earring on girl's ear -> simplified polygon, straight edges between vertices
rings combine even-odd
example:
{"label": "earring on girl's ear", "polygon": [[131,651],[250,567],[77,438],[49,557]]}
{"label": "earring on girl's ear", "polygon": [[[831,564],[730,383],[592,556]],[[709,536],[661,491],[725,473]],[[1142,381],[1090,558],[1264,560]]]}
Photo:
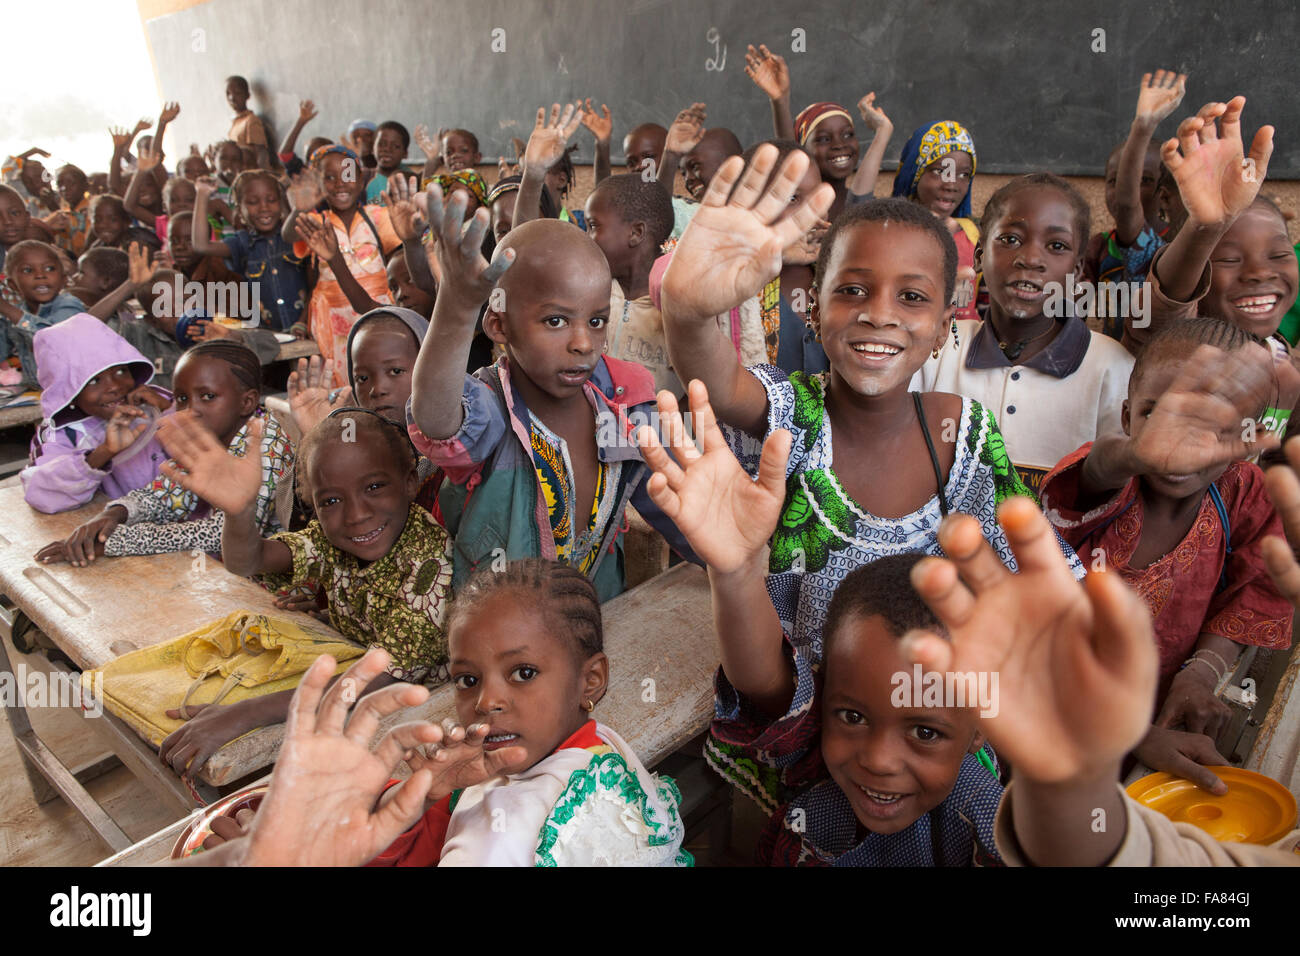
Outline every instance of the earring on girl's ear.
{"label": "earring on girl's ear", "polygon": [[584,703],[584,708],[588,714],[593,712],[595,704],[590,698]]}
{"label": "earring on girl's ear", "polygon": [[953,338],[954,346],[959,348],[958,325],[955,315],[952,320],[951,329]]}

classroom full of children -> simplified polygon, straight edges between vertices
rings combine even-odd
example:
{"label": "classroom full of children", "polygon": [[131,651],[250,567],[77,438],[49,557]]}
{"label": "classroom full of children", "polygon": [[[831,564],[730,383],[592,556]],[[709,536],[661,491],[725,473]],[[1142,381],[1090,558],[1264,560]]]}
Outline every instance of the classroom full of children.
{"label": "classroom full of children", "polygon": [[[339,136],[323,135],[309,99],[277,147],[242,75],[226,79],[227,137],[169,159],[162,143],[182,104],[105,138],[106,172],[43,165],[39,146],[5,160],[0,213],[0,385],[39,387],[42,418],[19,480],[28,506],[47,515],[88,508],[77,528],[34,553],[37,565],[75,569],[173,552],[204,553],[267,589],[284,613],[309,612],[358,650],[349,670],[322,654],[292,687],[224,702],[175,701],[157,759],[191,779],[225,746],[264,726],[287,724],[269,789],[258,810],[219,820],[195,863],[409,866],[693,866],[686,798],[671,774],[653,771],[598,709],[623,661],[605,652],[602,606],[629,590],[625,543],[633,523],[666,544],[667,562],[706,568],[716,655],[713,719],[690,755],[761,814],[752,862],[772,866],[1300,865],[1300,829],[1266,846],[1222,841],[1133,798],[1122,783],[1137,768],[1186,780],[1208,798],[1231,798],[1219,738],[1234,714],[1223,696],[1252,654],[1288,652],[1300,596],[1300,443],[1285,444],[1300,390],[1297,248],[1267,182],[1275,129],[1240,96],[1154,64],[1113,108],[1131,130],[1107,158],[1105,223],[1071,182],[1048,169],[1012,177],[975,210],[978,131],[949,116],[916,126],[897,153],[888,104],[846,82],[845,102],[800,103],[791,65],[761,43],[744,55],[754,111],[772,111],[771,138],[742,143],[712,104],[686,102],[675,116],[625,114],[598,101],[523,106],[533,132],[491,168],[473,131],[358,118]],[[454,689],[455,720],[400,724],[374,746],[380,719],[420,704],[444,684]],[[315,346],[287,378],[283,413],[270,409],[264,367],[287,340]],[[594,188],[578,206],[573,150],[588,135],[595,149]],[[978,675],[979,701],[920,689],[953,686],[947,675]],[[1096,306],[1119,287],[1136,290],[1119,316]],[[611,165],[619,129],[626,168]]]}

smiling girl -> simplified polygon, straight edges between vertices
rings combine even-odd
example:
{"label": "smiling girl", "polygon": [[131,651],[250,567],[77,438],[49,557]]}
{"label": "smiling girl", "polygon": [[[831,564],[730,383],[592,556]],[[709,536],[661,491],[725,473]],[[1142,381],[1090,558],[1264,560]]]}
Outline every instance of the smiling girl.
{"label": "smiling girl", "polygon": [[[301,531],[264,536],[253,512],[259,484],[255,467],[227,453],[204,432],[183,421],[164,429],[161,438],[188,475],[171,468],[178,481],[223,509],[228,516],[221,538],[221,558],[232,573],[262,577],[267,586],[278,589],[319,581],[328,597],[330,624],[348,639],[363,645],[384,647],[391,657],[387,678],[369,687],[374,691],[394,680],[440,684],[448,679],[444,622],[451,596],[451,568],[447,533],[415,500],[419,489],[415,455],[402,426],[366,409],[346,406],[332,413],[306,436],[299,447],[299,494],[313,506],[315,518]],[[193,718],[161,743],[161,757],[177,771],[195,774],[219,747],[257,727],[285,720],[291,691],[233,704],[172,713],[173,718]]]}
{"label": "smiling girl", "polygon": [[[308,178],[289,189],[294,208],[285,221],[282,232],[285,239],[294,244],[293,253],[304,259],[310,250],[295,226],[299,215],[317,208],[323,197],[325,205],[321,213],[322,221],[334,229],[338,246],[352,275],[376,304],[391,304],[384,258],[401,245],[383,206],[361,204],[364,188],[359,157],[346,147],[332,145],[319,148],[310,158],[316,180]],[[348,333],[357,317],[332,268],[318,258],[319,277],[307,308],[311,333],[323,358],[333,359],[337,385],[343,385],[342,372],[347,366],[346,344]]]}
{"label": "smiling girl", "polygon": [[822,627],[834,589],[852,569],[883,556],[908,551],[939,552],[937,529],[942,516],[958,509],[977,516],[1005,562],[1015,561],[993,516],[996,503],[1011,495],[1028,493],[1011,466],[992,412],[973,400],[950,394],[909,392],[909,381],[949,331],[957,252],[942,223],[919,205],[901,200],[878,200],[848,209],[831,228],[821,246],[812,316],[831,369],[820,375],[786,374],[771,366],[741,367],[728,339],[713,319],[757,291],[780,266],[780,251],[809,229],[830,203],[832,189],[824,183],[789,216],[783,215],[809,161],[804,152],[791,153],[768,185],[776,148],[764,145],[745,171],[739,159],[728,160],[717,174],[694,221],[681,240],[663,282],[663,312],[671,357],[683,380],[702,379],[734,451],[751,474],[759,467],[752,440],[786,428],[795,436],[786,471],[786,500],[771,545],[768,583],[791,642],[821,659]]}

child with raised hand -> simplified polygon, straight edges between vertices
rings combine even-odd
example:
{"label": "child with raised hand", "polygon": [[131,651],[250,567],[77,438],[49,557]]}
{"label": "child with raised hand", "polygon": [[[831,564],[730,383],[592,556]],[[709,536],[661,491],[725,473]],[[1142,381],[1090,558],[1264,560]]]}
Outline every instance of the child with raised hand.
{"label": "child with raised hand", "polygon": [[610,148],[612,133],[612,116],[607,105],[601,104],[601,112],[597,113],[590,98],[586,98],[581,113],[581,122],[593,135],[595,142],[593,166],[594,184],[597,185],[611,174]]}
{"label": "child with raised hand", "polygon": [[481,163],[482,159],[476,135],[468,130],[460,129],[445,130],[440,137],[440,158],[447,171],[452,173],[465,169],[472,169]]}
{"label": "child with raised hand", "polygon": [[[295,177],[303,171],[304,163],[296,154],[296,144],[299,136],[307,124],[319,115],[313,101],[308,99],[300,101],[298,115],[293,126],[286,134],[278,148],[277,157],[284,167],[285,174],[290,177]],[[316,138],[323,141],[314,147],[315,139],[309,144],[306,154],[311,155],[315,148],[328,142],[322,138]]]}
{"label": "child with raised hand", "polygon": [[67,278],[59,251],[49,244],[35,240],[23,240],[8,248],[4,265],[6,282],[19,304],[0,298],[0,352],[5,356],[16,356],[19,360],[24,381],[35,383],[38,378],[38,360],[33,351],[33,336],[41,330],[50,327],[86,310],[85,304],[64,290]]}
{"label": "child with raised hand", "polygon": [[[599,599],[592,582],[570,565],[534,558],[510,563],[502,570],[483,568],[458,592],[448,620],[448,640],[458,719],[464,727],[443,728],[452,752],[428,755],[416,747],[406,758],[412,772],[431,770],[437,776],[442,765],[477,752],[483,769],[458,784],[437,784],[426,797],[429,808],[422,818],[371,863],[377,866],[691,866],[694,860],[681,846],[686,831],[679,814],[680,794],[673,780],[649,773],[624,739],[591,716],[607,689],[609,662],[604,653]],[[401,798],[400,788],[379,802]]]}
{"label": "child with raised hand", "polygon": [[693,201],[698,202],[702,199],[708,184],[726,159],[744,153],[741,143],[732,131],[724,128],[705,129],[695,145],[682,157],[681,166],[684,187]]}
{"label": "child with raised hand", "polygon": [[[976,164],[976,152],[971,134],[959,123],[949,120],[933,122],[914,131],[903,148],[900,166],[893,183],[891,195],[917,202],[941,220],[954,239],[958,250],[959,289],[957,319],[979,319],[976,309],[976,249],[980,240],[980,230],[971,218],[971,187]],[[850,192],[849,202],[861,202],[861,197]],[[870,156],[878,156],[874,141]]]}
{"label": "child with raised hand", "polygon": [[[1133,371],[1123,407],[1123,435],[1103,435],[1062,459],[1041,487],[1043,508],[1061,535],[1093,565],[1113,569],[1140,594],[1153,619],[1160,666],[1155,721],[1135,753],[1146,766],[1184,776],[1216,794],[1227,789],[1207,767],[1226,764],[1213,742],[1231,714],[1216,698],[1217,685],[1230,672],[1244,646],[1290,647],[1293,610],[1266,576],[1261,541],[1282,531],[1257,466],[1241,460],[1255,448],[1254,422],[1276,392],[1271,361],[1261,340],[1219,319],[1189,319],[1167,327],[1144,348]],[[1277,442],[1260,427],[1259,444],[1267,448]]]}
{"label": "child with raised hand", "polygon": [[990,297],[985,320],[953,320],[951,336],[945,336],[913,381],[917,388],[956,392],[979,401],[992,412],[1006,443],[1007,451],[1026,485],[1036,492],[1043,478],[1059,460],[1086,442],[1120,431],[1120,412],[1133,360],[1123,347],[1108,337],[1090,330],[1083,318],[1075,317],[1068,276],[1080,274],[1083,251],[1089,232],[1089,205],[1066,181],[1047,172],[1017,177],[996,191],[986,205],[974,261]]}
{"label": "child with raised hand", "polygon": [[169,211],[164,209],[161,187],[153,172],[162,168],[161,143],[155,143],[148,149],[142,149],[138,158],[136,172],[132,175],[123,199],[123,204],[128,214],[133,217],[137,225],[153,230],[160,240],[165,242],[167,235],[167,224]]}
{"label": "child with raised hand", "polygon": [[[652,522],[657,513],[643,493],[645,467],[630,435],[629,414],[649,414],[654,382],[646,369],[601,355],[608,323],[611,277],[603,253],[586,234],[556,220],[538,220],[513,228],[488,265],[479,251],[489,216],[480,208],[468,228],[461,230],[465,201],[458,193],[445,205],[436,185],[427,192],[428,219],[436,235],[442,279],[432,325],[417,360],[406,422],[417,449],[448,474],[439,498],[442,514],[455,540],[455,583],[458,588],[477,566],[504,552],[506,558],[555,557],[591,576],[602,601],[624,590],[621,542],[625,508],[630,501]],[[497,363],[470,376],[462,374],[483,303],[483,330],[505,353]],[[660,531],[676,534],[666,521]]]}
{"label": "child with raised hand", "polygon": [[516,226],[544,215],[543,202],[547,173],[564,155],[566,144],[581,122],[581,103],[565,104],[562,113],[560,104],[554,103],[551,108],[548,121],[544,107],[538,107],[534,129],[529,138],[523,158],[524,170],[513,214],[513,222]]}
{"label": "child with raised hand", "polygon": [[707,117],[706,103],[697,102],[679,112],[666,133],[663,152],[654,176],[660,187],[671,200],[674,216],[671,235],[673,239],[680,237],[696,208],[696,203],[674,195],[678,169],[684,165],[686,156],[692,153],[700,144],[705,134],[704,124]]}
{"label": "child with raised hand", "polygon": [[1047,866],[1296,865],[1298,857],[1290,851],[1300,833],[1294,833],[1270,848],[1217,841],[1190,823],[1177,823],[1127,797],[1119,782],[1121,762],[1148,730],[1158,665],[1148,613],[1137,596],[1112,573],[1093,572],[1079,589],[1054,544],[1049,524],[1032,502],[1013,499],[1001,506],[999,517],[1021,571],[1011,575],[999,562],[975,521],[965,515],[951,518],[940,532],[947,559],[929,558],[913,570],[912,583],[942,623],[947,639],[920,630],[904,638],[903,653],[908,665],[920,665],[929,673],[999,673],[999,712],[980,721],[983,733],[1012,768],[995,827],[997,849],[1006,864]]}
{"label": "child with raised hand", "polygon": [[1248,156],[1244,156],[1240,121],[1246,98],[1238,96],[1226,103],[1209,103],[1179,125],[1176,136],[1162,144],[1162,160],[1175,178],[1188,218],[1171,243],[1155,253],[1149,274],[1150,326],[1145,329],[1127,321],[1124,343],[1134,350],[1165,325],[1197,315],[1219,317],[1266,340],[1273,353],[1279,388],[1274,404],[1265,414],[1266,428],[1277,435],[1284,432],[1300,394],[1300,375],[1295,354],[1277,328],[1295,301],[1300,283],[1300,268],[1288,235],[1286,219],[1275,204],[1259,194],[1273,148],[1273,126],[1263,126],[1256,133]]}
{"label": "child with raised hand", "polygon": [[[172,387],[176,411],[186,411],[225,448],[238,457],[249,456],[255,447],[259,482],[254,513],[256,524],[266,533],[279,530],[289,491],[285,484],[295,457],[289,439],[273,416],[267,416],[259,404],[261,367],[255,354],[248,347],[225,340],[200,343],[187,351],[176,365]],[[83,567],[102,556],[126,556],[196,550],[219,553],[225,515],[210,502],[187,490],[177,479],[175,469],[163,466],[159,478],[108,503],[102,512],[76,529],[66,540],[52,543],[37,553],[36,559],[44,563],[66,561],[77,567]],[[265,429],[254,436],[252,421],[266,419]]]}
{"label": "child with raised hand", "polygon": [[[312,178],[303,178],[288,191],[294,208],[283,224],[284,240],[295,243],[294,254],[306,256],[308,248],[296,226],[301,214],[315,210],[323,197],[326,205],[320,216],[332,231],[349,273],[376,304],[390,304],[384,258],[401,244],[390,223],[385,207],[363,204],[360,161],[356,153],[345,147],[333,145],[316,150],[311,156]],[[333,359],[337,375],[346,366],[346,336],[358,314],[342,289],[340,275],[318,257],[319,276],[307,308],[311,333],[323,357]]]}
{"label": "child with raised hand", "polygon": [[656,183],[644,181],[639,175],[623,174],[606,178],[586,199],[587,232],[605,256],[614,281],[612,285],[606,353],[614,359],[640,364],[653,374],[656,391],[665,389],[680,397],[685,391],[671,367],[661,316],[650,295],[650,276],[661,246],[673,228],[673,205]]}
{"label": "child with raised hand", "polygon": [[92,238],[89,249],[104,246],[127,250],[132,243],[140,243],[152,250],[161,250],[161,240],[154,230],[133,225],[121,198],[110,193],[93,197],[89,209]]}
{"label": "child with raised hand", "polygon": [[[1160,220],[1156,188],[1161,168],[1159,148],[1152,140],[1156,127],[1179,106],[1184,96],[1186,75],[1158,69],[1155,74],[1144,74],[1140,83],[1136,111],[1127,139],[1111,153],[1106,166],[1106,205],[1115,223],[1115,229],[1093,237],[1089,244],[1084,267],[1085,275],[1095,283],[1141,281],[1145,279],[1154,254],[1166,241],[1169,227]],[[1122,316],[1106,316],[1096,320],[1096,326],[1112,338],[1122,339],[1124,325]]]}
{"label": "child with raised hand", "polygon": [[790,103],[790,78],[788,68],[783,57],[771,53],[765,45],[760,45],[757,51],[751,43],[746,52],[746,75],[768,96],[771,103],[775,136],[779,139],[795,139],[795,132]]}
{"label": "child with raised hand", "polygon": [[[328,597],[330,624],[352,642],[386,649],[391,657],[389,679],[434,685],[448,680],[445,620],[451,597],[451,570],[447,532],[415,500],[419,489],[415,455],[401,425],[365,409],[345,406],[329,415],[299,443],[297,475],[300,495],[312,504],[315,516],[303,531],[269,535],[255,512],[261,479],[254,463],[232,455],[203,428],[183,419],[163,429],[161,438],[175,457],[166,474],[223,511],[227,518],[221,532],[221,558],[231,573],[262,577],[267,586],[278,589],[318,581]],[[218,747],[257,727],[284,720],[291,694],[284,692],[235,704],[174,713],[173,717],[193,719],[162,742],[160,755],[179,772],[197,773]]]}
{"label": "child with raised hand", "polygon": [[32,442],[30,462],[20,473],[26,502],[40,512],[53,513],[80,508],[101,490],[113,499],[153,482],[167,456],[152,435],[152,422],[171,405],[170,396],[148,387],[155,373],[152,363],[96,317],[84,313],[36,334],[33,347],[40,363],[41,408],[44,420]]}
{"label": "child with raised hand", "polygon": [[239,174],[232,187],[234,200],[246,227],[221,240],[212,240],[208,221],[208,205],[215,188],[206,182],[196,185],[196,202],[192,223],[191,238],[195,252],[205,256],[223,256],[234,270],[259,286],[260,324],[275,330],[287,331],[300,323],[307,298],[307,281],[304,257],[295,254],[293,246],[280,234],[288,205],[283,188],[270,171],[251,170]]}
{"label": "child with raised hand", "polygon": [[671,461],[650,427],[637,435],[654,472],[648,491],[708,565],[720,654],[715,717],[705,758],[724,777],[773,815],[759,843],[759,863],[771,865],[966,865],[998,862],[993,846],[993,823],[1001,791],[991,758],[985,753],[975,711],[899,700],[897,674],[906,674],[898,640],[911,629],[938,625],[908,584],[908,574],[923,555],[904,551],[855,568],[837,586],[827,614],[821,659],[793,641],[774,608],[765,583],[767,541],[784,511],[786,462],[793,439],[783,428],[766,437],[755,481],[741,468],[715,422],[703,384],[690,383],[693,429],[704,451],[687,440],[676,402],[660,394],[662,428],[681,466]]}
{"label": "child with raised hand", "polygon": [[812,318],[827,354],[829,373],[788,375],[769,365],[743,369],[715,317],[755,294],[780,266],[782,250],[811,229],[829,205],[833,190],[823,183],[788,216],[789,199],[811,162],[803,151],[792,152],[772,178],[776,148],[764,144],[747,171],[737,159],[728,160],[711,183],[703,204],[678,246],[663,281],[662,306],[671,357],[679,377],[702,379],[731,445],[751,474],[758,468],[751,439],[784,428],[795,434],[786,474],[787,498],[771,546],[769,586],[792,642],[820,660],[823,622],[835,587],[853,568],[885,556],[909,551],[938,552],[936,529],[942,515],[960,509],[978,516],[1007,562],[1013,559],[992,519],[997,502],[1026,491],[1010,462],[992,413],[968,398],[950,394],[910,392],[908,382],[949,331],[957,252],[943,224],[918,205],[900,200],[879,200],[851,208],[832,226],[821,246]]}

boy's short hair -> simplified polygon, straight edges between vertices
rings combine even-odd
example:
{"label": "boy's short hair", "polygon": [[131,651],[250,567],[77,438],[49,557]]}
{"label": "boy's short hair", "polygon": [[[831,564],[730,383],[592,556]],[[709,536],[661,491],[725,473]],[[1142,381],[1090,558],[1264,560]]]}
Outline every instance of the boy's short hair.
{"label": "boy's short hair", "polygon": [[[927,629],[942,635],[946,633],[937,617],[912,586],[910,576],[912,569],[926,555],[920,552],[905,552],[880,558],[853,570],[838,585],[831,600],[823,628],[823,643],[824,657],[828,657],[831,644],[838,629],[847,621],[876,616],[884,620],[891,633],[900,638],[912,629]],[[928,210],[916,206],[932,217]]]}
{"label": "boy's short hair", "polygon": [[1074,215],[1073,229],[1080,252],[1090,238],[1091,212],[1089,204],[1078,191],[1066,180],[1052,173],[1040,172],[1015,177],[992,194],[985,207],[979,225],[982,239],[1004,211],[1010,197],[1023,189],[1037,187],[1052,187],[1064,194],[1072,207]]}
{"label": "boy's short hair", "polygon": [[392,130],[398,134],[402,142],[404,149],[408,149],[410,145],[411,137],[409,132],[404,125],[399,122],[390,120],[379,123],[376,129],[376,140],[381,132],[385,130]]}
{"label": "boy's short hair", "polygon": [[527,558],[509,562],[503,570],[494,570],[486,564],[482,565],[457,593],[448,616],[446,630],[450,633],[456,620],[484,598],[500,590],[511,589],[529,592],[531,606],[540,606],[555,634],[568,641],[578,660],[582,662],[603,651],[603,629],[599,597],[590,579],[576,568],[555,560],[540,558]]}
{"label": "boy's short hair", "polygon": [[610,176],[600,182],[592,192],[605,194],[627,222],[644,222],[649,236],[658,248],[671,234],[674,221],[672,202],[665,190],[657,182],[646,182],[639,173],[625,173]]}
{"label": "boy's short hair", "polygon": [[6,253],[6,269],[11,273],[13,269],[13,265],[21,255],[40,252],[54,259],[59,265],[61,273],[64,269],[63,260],[58,251],[53,245],[40,240],[25,239],[18,242],[9,247]]}
{"label": "boy's short hair", "polygon": [[951,303],[955,289],[958,255],[954,239],[939,219],[919,204],[907,199],[890,197],[868,200],[861,204],[847,207],[831,226],[822,242],[815,268],[815,280],[819,288],[824,278],[836,242],[843,231],[860,224],[877,222],[884,223],[894,222],[914,227],[930,234],[938,244],[943,260],[944,304]]}
{"label": "boy's short hair", "polygon": [[122,198],[112,193],[104,193],[96,196],[92,199],[89,208],[89,214],[93,217],[102,206],[111,206],[114,212],[130,224],[130,218],[127,214]]}
{"label": "boy's short hair", "polygon": [[1187,360],[1200,345],[1210,345],[1226,352],[1236,351],[1253,343],[1267,347],[1266,341],[1257,335],[1223,319],[1201,316],[1170,323],[1157,331],[1138,354],[1129,379],[1129,393],[1149,368],[1161,362]]}
{"label": "boy's short hair", "polygon": [[88,264],[100,273],[110,288],[115,288],[129,279],[129,257],[126,251],[112,247],[101,246],[88,250],[80,258],[83,267]]}
{"label": "boy's short hair", "polygon": [[239,75],[232,75],[226,78],[227,85],[232,82],[235,82],[242,86],[247,91],[252,91],[246,78]]}

